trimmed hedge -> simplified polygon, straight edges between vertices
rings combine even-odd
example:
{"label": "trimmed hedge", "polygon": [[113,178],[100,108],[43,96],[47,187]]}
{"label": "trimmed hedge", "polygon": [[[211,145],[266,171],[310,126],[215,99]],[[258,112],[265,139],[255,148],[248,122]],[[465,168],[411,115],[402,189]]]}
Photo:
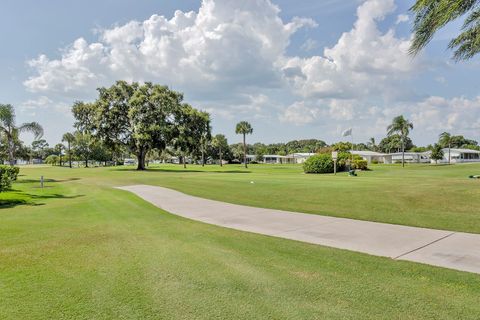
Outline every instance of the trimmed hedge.
{"label": "trimmed hedge", "polygon": [[304,172],[307,173],[333,173],[334,171],[334,163],[332,158],[331,155],[327,154],[319,154],[312,156],[305,161],[303,165]]}
{"label": "trimmed hedge", "polygon": [[0,192],[2,192],[10,189],[13,181],[17,180],[17,177],[19,173],[19,168],[6,165],[0,165]]}

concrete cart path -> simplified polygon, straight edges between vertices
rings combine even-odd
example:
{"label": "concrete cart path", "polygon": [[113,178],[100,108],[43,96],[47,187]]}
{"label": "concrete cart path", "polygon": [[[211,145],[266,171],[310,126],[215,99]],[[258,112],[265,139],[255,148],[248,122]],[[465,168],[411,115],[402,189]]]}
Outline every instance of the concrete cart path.
{"label": "concrete cart path", "polygon": [[183,193],[162,187],[143,185],[119,187],[133,193],[166,211],[187,218],[229,228],[338,248],[361,252],[374,255],[418,262],[465,271],[480,273],[480,234],[472,234],[404,226],[324,216],[267,209],[231,204],[187,195]]}

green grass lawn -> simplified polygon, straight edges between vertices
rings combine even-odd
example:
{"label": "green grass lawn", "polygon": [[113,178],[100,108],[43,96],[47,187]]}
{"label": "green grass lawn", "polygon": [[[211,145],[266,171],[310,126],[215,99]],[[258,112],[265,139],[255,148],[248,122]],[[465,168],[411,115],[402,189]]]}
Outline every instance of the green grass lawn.
{"label": "green grass lawn", "polygon": [[[473,274],[383,258],[221,228],[170,215],[127,192],[110,187],[138,183],[167,186],[195,195],[243,204],[446,229],[480,232],[479,213],[474,210],[479,198],[480,181],[466,179],[468,175],[480,172],[480,165],[448,166],[412,166],[402,169],[396,166],[375,166],[373,171],[360,173],[358,177],[302,175],[298,166],[257,166],[244,170],[240,166],[212,167],[189,167],[186,172],[179,166],[161,166],[147,172],[138,172],[124,168],[106,168],[77,169],[42,167],[23,168],[14,192],[0,194],[0,319],[428,319],[477,319],[480,312],[480,276]],[[40,189],[37,181],[42,174],[48,179],[45,189]]]}

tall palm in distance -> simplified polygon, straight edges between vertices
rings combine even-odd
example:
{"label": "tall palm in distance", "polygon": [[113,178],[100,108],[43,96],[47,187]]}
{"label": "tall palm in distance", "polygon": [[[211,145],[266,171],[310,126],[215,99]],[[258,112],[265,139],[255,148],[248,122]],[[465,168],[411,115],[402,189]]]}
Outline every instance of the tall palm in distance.
{"label": "tall palm in distance", "polygon": [[24,123],[17,126],[16,121],[15,111],[13,106],[9,104],[0,104],[0,133],[6,138],[9,162],[12,167],[15,163],[15,142],[18,138],[21,133],[26,132],[30,132],[34,134],[36,140],[43,136],[43,129],[41,125],[36,122]]}
{"label": "tall palm in distance", "polygon": [[453,58],[457,61],[470,59],[480,51],[480,28],[479,24],[480,14],[480,1],[476,0],[417,0],[415,4],[410,9],[415,15],[413,30],[414,37],[410,49],[411,54],[418,54],[431,40],[436,32],[443,27],[454,20],[468,14],[462,26],[461,32],[458,36],[451,40],[448,46],[449,49],[454,49],[454,54]]}
{"label": "tall palm in distance", "polygon": [[247,163],[247,159],[246,140],[246,136],[247,134],[251,134],[253,133],[253,129],[249,123],[245,121],[242,121],[236,124],[236,134],[242,134],[243,136],[243,142],[244,160],[245,168],[248,168]]}
{"label": "tall palm in distance", "polygon": [[391,136],[397,134],[400,136],[402,153],[402,167],[406,166],[405,165],[405,141],[408,136],[410,132],[413,128],[413,124],[406,119],[405,119],[403,115],[394,118],[392,122],[387,128],[387,132],[388,136]]}
{"label": "tall palm in distance", "polygon": [[222,134],[218,134],[214,136],[212,140],[212,145],[217,149],[218,149],[219,154],[220,166],[223,166],[223,155],[224,149],[228,148],[228,143],[226,137]]}
{"label": "tall palm in distance", "polygon": [[439,135],[439,144],[445,147],[448,147],[448,164],[450,164],[451,160],[451,146],[453,141],[453,137],[450,133],[446,132],[444,132]]}
{"label": "tall palm in distance", "polygon": [[72,156],[71,147],[72,145],[75,141],[75,136],[71,133],[65,133],[62,138],[62,142],[66,142],[67,144],[67,149],[69,160],[69,167],[72,168]]}
{"label": "tall palm in distance", "polygon": [[371,137],[367,143],[367,145],[371,151],[377,151],[378,148],[377,147],[376,142],[374,137]]}

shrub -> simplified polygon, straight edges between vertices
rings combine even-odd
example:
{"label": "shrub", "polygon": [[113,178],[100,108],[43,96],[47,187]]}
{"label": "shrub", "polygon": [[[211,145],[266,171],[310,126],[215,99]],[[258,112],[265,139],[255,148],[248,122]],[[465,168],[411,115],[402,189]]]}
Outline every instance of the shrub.
{"label": "shrub", "polygon": [[6,165],[0,165],[0,192],[2,192],[10,189],[11,187],[12,181],[16,180],[19,173],[19,168]]}
{"label": "shrub", "polygon": [[358,170],[367,170],[368,168],[368,162],[366,160],[360,159],[354,159],[352,164],[352,168]]}
{"label": "shrub", "polygon": [[374,159],[370,162],[373,164],[379,164],[379,161],[376,159]]}
{"label": "shrub", "polygon": [[46,165],[47,164],[56,165],[59,163],[59,157],[56,155],[49,155],[45,160]]}
{"label": "shrub", "polygon": [[347,169],[347,165],[351,158],[351,153],[349,152],[338,152],[337,165],[337,170],[340,171],[344,171]]}
{"label": "shrub", "polygon": [[334,169],[334,164],[331,155],[327,154],[320,154],[312,156],[305,161],[303,167],[305,173],[333,173]]}

